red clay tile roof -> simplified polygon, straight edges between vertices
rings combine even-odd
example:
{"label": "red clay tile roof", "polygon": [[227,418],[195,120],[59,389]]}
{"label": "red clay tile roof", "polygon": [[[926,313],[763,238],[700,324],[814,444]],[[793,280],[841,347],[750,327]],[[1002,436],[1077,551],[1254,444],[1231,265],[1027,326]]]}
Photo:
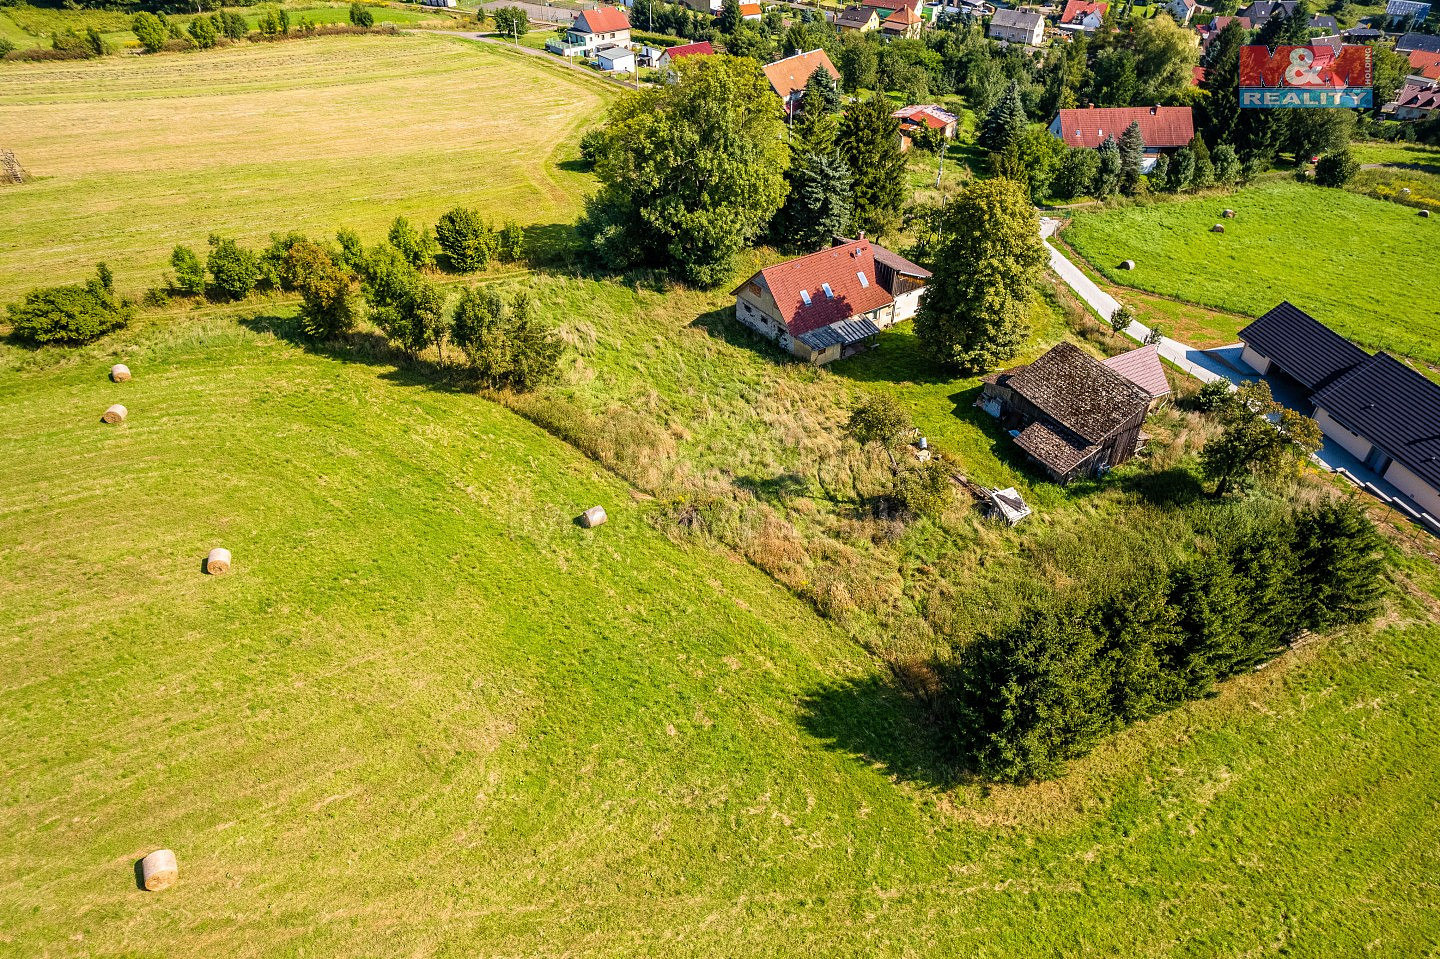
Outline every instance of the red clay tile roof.
{"label": "red clay tile roof", "polygon": [[906,26],[921,22],[921,16],[908,6],[902,6],[901,8],[894,11],[883,21],[887,24],[901,26]]}
{"label": "red clay tile roof", "polygon": [[1098,148],[1108,136],[1113,136],[1118,140],[1132,122],[1138,122],[1147,149],[1176,148],[1187,145],[1194,137],[1192,109],[1188,107],[1140,107],[1065,109],[1059,111],[1060,136],[1071,147]]}
{"label": "red clay tile roof", "polygon": [[665,53],[671,61],[687,56],[698,55],[710,55],[714,53],[712,45],[709,41],[701,41],[668,48]]}
{"label": "red clay tile roof", "polygon": [[1132,382],[1154,398],[1170,393],[1170,388],[1158,352],[1158,347],[1154,345],[1145,345],[1133,350],[1114,356],[1102,361],[1104,365]]}
{"label": "red clay tile roof", "polygon": [[741,3],[739,10],[741,17],[757,16],[762,13],[761,7],[759,3]]}
{"label": "red clay tile roof", "polygon": [[913,126],[924,125],[933,129],[941,129],[959,120],[954,114],[945,111],[934,105],[912,105],[895,110],[891,116],[902,121],[902,126],[909,125]]}
{"label": "red clay tile roof", "polygon": [[1440,53],[1436,53],[1416,50],[1408,55],[1409,64],[1412,70],[1422,76],[1432,79],[1440,79]]}
{"label": "red clay tile roof", "polygon": [[1102,19],[1109,8],[1107,2],[1089,2],[1089,0],[1068,0],[1060,19],[1062,24],[1071,24],[1076,22],[1081,18],[1091,13],[1097,13]]}
{"label": "red clay tile roof", "polygon": [[918,14],[920,5],[924,0],[861,0],[862,6],[889,10],[893,11],[903,6],[908,7]]}
{"label": "red clay tile roof", "polygon": [[840,75],[822,48],[812,51],[802,53],[765,65],[763,69],[772,87],[782,100],[786,100],[793,94],[803,90],[806,83],[817,67],[824,66],[838,83]]}
{"label": "red clay tile roof", "polygon": [[1205,67],[1201,66],[1194,66],[1192,69],[1192,85],[1198,86],[1205,81],[1207,71]]}
{"label": "red clay tile roof", "polygon": [[611,7],[602,7],[594,10],[588,10],[581,12],[574,22],[576,31],[594,33],[606,33],[632,29],[627,14],[622,10]]}
{"label": "red clay tile roof", "polygon": [[[877,281],[875,270],[875,252],[869,240],[859,239],[766,268],[760,272],[791,335],[797,336],[889,304],[894,298]],[[827,296],[823,290],[827,282],[833,296]],[[810,304],[805,304],[802,290],[810,297]],[[864,275],[864,284],[858,277]]]}

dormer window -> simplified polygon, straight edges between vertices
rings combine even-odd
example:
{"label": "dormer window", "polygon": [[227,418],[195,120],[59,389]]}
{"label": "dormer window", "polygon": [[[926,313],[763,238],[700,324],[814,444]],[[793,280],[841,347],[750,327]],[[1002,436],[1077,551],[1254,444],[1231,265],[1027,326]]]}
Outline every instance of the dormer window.
{"label": "dormer window", "polygon": [[869,284],[867,277],[862,271],[857,271],[857,277],[862,288],[863,289],[868,288]]}
{"label": "dormer window", "polygon": [[803,303],[805,306],[811,305],[812,301],[808,290],[802,290],[800,292],[800,296]]}
{"label": "dormer window", "polygon": [[834,299],[834,294],[828,282],[821,285],[827,299]]}

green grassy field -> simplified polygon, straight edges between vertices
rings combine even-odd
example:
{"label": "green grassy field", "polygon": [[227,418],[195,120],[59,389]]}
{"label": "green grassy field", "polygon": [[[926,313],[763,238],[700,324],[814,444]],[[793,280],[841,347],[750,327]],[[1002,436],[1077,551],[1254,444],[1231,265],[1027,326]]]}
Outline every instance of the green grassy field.
{"label": "green grassy field", "polygon": [[[902,956],[945,950],[972,956],[1067,955],[1417,955],[1433,937],[1440,747],[1431,727],[1440,701],[1440,633],[1417,601],[1400,599],[1388,628],[1325,640],[1201,702],[1122,734],[1058,783],[1024,789],[937,786],[931,739],[861,651],[747,563],[699,543],[672,544],[620,482],[526,422],[475,396],[453,393],[361,349],[309,354],[267,333],[289,310],[264,307],[173,316],[72,356],[7,354],[0,378],[0,436],[25,454],[0,461],[0,631],[7,660],[0,727],[0,953],[19,956],[280,955]],[[132,861],[160,844],[178,851],[182,883],[161,895],[136,891]],[[235,573],[219,580],[199,574],[204,551],[220,542],[235,552]],[[571,518],[596,501],[608,506],[611,524],[586,534]],[[119,398],[132,414],[118,429],[99,425],[97,411]],[[103,377],[118,357],[138,375],[121,387]],[[786,398],[752,380],[766,404]],[[1411,571],[1437,592],[1433,568]]]}
{"label": "green grassy field", "polygon": [[[1093,212],[1077,210],[1064,235],[1067,242],[1113,282],[1240,314],[1258,316],[1285,298],[1355,341],[1374,349],[1388,349],[1431,362],[1440,362],[1440,302],[1419,293],[1430,270],[1429,252],[1440,239],[1440,224],[1417,217],[1413,209],[1350,193],[1279,181],[1248,188],[1230,196],[1213,196]],[[1208,232],[1226,206],[1238,211],[1223,235]],[[1119,262],[1133,258],[1138,265],[1134,272],[1118,271]]]}
{"label": "green grassy field", "polygon": [[[0,301],[7,301],[39,282],[79,280],[101,259],[113,265],[122,289],[137,294],[161,279],[174,243],[202,246],[212,230],[259,242],[272,232],[299,229],[326,235],[347,224],[376,239],[397,214],[428,223],[455,204],[471,204],[493,219],[512,218],[540,228],[571,222],[592,179],[566,168],[584,128],[596,120],[610,94],[602,83],[528,57],[453,38],[417,35],[396,37],[339,37],[272,45],[241,45],[204,54],[29,65],[0,71],[0,139],[35,179],[0,193]],[[519,96],[528,104],[523,114],[509,109]]]}
{"label": "green grassy field", "polygon": [[1355,158],[1363,164],[1377,164],[1416,166],[1429,173],[1440,173],[1440,148],[1412,143],[1363,142],[1352,144],[1351,151]]}

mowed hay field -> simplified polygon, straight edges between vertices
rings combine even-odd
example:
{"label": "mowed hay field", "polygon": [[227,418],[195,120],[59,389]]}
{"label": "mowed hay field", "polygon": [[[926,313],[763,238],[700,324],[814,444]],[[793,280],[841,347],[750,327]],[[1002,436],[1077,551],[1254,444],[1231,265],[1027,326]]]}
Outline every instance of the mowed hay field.
{"label": "mowed hay field", "polygon": [[[554,438],[483,398],[449,391],[360,349],[312,354],[260,330],[286,326],[287,306],[196,310],[158,320],[71,355],[7,356],[0,384],[0,590],[0,954],[11,956],[705,956],[1334,955],[1417,956],[1435,942],[1440,689],[1440,630],[1421,600],[1398,596],[1386,627],[1328,638],[1195,704],[1121,734],[1054,784],[1021,789],[935,784],[935,734],[889,689],[876,662],[750,565],[694,540],[678,545],[651,523],[653,506]],[[180,884],[158,895],[135,888],[133,861],[161,845],[178,853]],[[203,555],[221,543],[235,554],[230,576],[202,576]],[[587,533],[572,518],[599,502],[611,522]],[[102,427],[97,414],[118,399],[131,409],[125,425]],[[1423,560],[1409,574],[1434,594],[1440,583]],[[116,358],[136,372],[123,386],[104,378]]]}
{"label": "mowed hay field", "polygon": [[[1343,191],[1277,180],[1229,194],[1087,212],[1077,211],[1062,237],[1112,282],[1247,316],[1259,316],[1284,299],[1368,348],[1392,351],[1440,364],[1440,299],[1435,298],[1433,252],[1440,243],[1440,220],[1420,218],[1414,209]],[[1135,271],[1120,271],[1119,264],[1128,258],[1137,262]],[[1221,219],[1224,208],[1236,209],[1236,219]],[[1208,232],[1215,222],[1225,225],[1224,235]]]}
{"label": "mowed hay field", "polygon": [[292,229],[325,236],[346,225],[374,243],[398,214],[428,223],[456,204],[474,205],[488,218],[541,226],[571,222],[592,179],[561,165],[578,153],[578,136],[603,113],[609,94],[601,82],[523,55],[452,37],[406,35],[398,37],[340,37],[272,44],[245,44],[203,53],[41,64],[13,64],[0,68],[0,143],[14,152],[35,181],[0,190],[0,302],[42,283],[83,279],[99,259],[111,263],[123,291],[138,293],[160,281],[176,242],[203,247],[210,232],[233,234],[253,243]]}

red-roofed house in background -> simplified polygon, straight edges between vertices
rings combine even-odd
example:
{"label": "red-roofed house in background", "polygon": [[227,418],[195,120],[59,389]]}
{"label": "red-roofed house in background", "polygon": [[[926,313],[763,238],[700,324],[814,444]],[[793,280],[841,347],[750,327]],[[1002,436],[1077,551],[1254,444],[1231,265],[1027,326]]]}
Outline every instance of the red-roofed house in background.
{"label": "red-roofed house in background", "polygon": [[1109,4],[1105,2],[1092,2],[1092,0],[1068,0],[1060,17],[1058,29],[1065,32],[1092,32],[1100,27],[1109,8]]}
{"label": "red-roofed house in background", "polygon": [[655,66],[659,69],[668,69],[675,60],[690,56],[712,55],[714,51],[710,41],[701,41],[668,48],[660,53],[655,62]]}
{"label": "red-roofed house in background", "polygon": [[1440,111],[1440,80],[1430,80],[1413,77],[1407,77],[1395,100],[1382,106],[1381,113],[1402,121],[1423,120]]}
{"label": "red-roofed house in background", "polygon": [[1440,79],[1440,52],[1417,51],[1408,54],[1408,60],[1412,74],[1429,79]]}
{"label": "red-roofed house in background", "polygon": [[758,2],[751,2],[749,3],[741,3],[739,9],[742,20],[755,21],[760,21],[763,17],[763,12]]}
{"label": "red-roofed house in background", "polygon": [[838,84],[841,76],[822,48],[797,54],[765,65],[763,70],[773,89],[782,98],[787,116],[803,92],[806,84],[817,68],[824,67]]}
{"label": "red-roofed house in background", "polygon": [[863,238],[838,241],[830,248],[763,269],[735,290],[737,320],[777,343],[792,354],[819,366],[855,352],[883,329],[914,315],[931,274],[912,262]]}
{"label": "red-roofed house in background", "polygon": [[1232,21],[1239,20],[1244,30],[1248,31],[1252,29],[1250,22],[1246,17],[1226,16],[1216,16],[1208,23],[1197,28],[1201,38],[1202,51],[1208,51],[1210,45],[1223,29]]}
{"label": "red-roofed house in background", "polygon": [[923,128],[942,131],[945,139],[952,139],[955,135],[958,122],[957,116],[942,109],[936,105],[914,105],[904,107],[893,112],[892,116],[900,121],[902,144],[902,151],[909,149],[911,136],[916,131]]}
{"label": "red-roofed house in background", "polygon": [[892,12],[881,24],[881,32],[888,37],[911,39],[918,37],[923,27],[924,21],[923,17],[908,6],[903,5],[898,9]]}
{"label": "red-roofed house in background", "polygon": [[564,56],[590,57],[600,48],[611,46],[629,48],[631,44],[630,35],[631,26],[627,14],[622,10],[610,6],[580,12],[566,32],[564,38],[547,41],[546,50]]}
{"label": "red-roofed house in background", "polygon": [[1059,111],[1049,128],[1050,133],[1074,148],[1097,148],[1110,136],[1118,141],[1132,122],[1138,122],[1145,145],[1145,158],[1142,168],[1147,172],[1154,164],[1154,160],[1160,153],[1173,151],[1189,144],[1194,136],[1192,107],[1142,107],[1065,109]]}

